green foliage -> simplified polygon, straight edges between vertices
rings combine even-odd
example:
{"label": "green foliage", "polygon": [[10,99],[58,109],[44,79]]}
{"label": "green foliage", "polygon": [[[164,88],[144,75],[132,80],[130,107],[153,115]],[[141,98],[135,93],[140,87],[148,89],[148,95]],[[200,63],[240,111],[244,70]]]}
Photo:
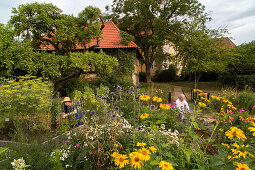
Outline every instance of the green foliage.
{"label": "green foliage", "polygon": [[160,82],[172,82],[176,80],[176,74],[177,70],[175,66],[176,65],[169,65],[169,68],[165,70],[157,70],[155,75],[152,79],[153,81]]}
{"label": "green foliage", "polygon": [[86,44],[90,42],[92,38],[95,39],[101,35],[100,25],[98,21],[99,16],[101,13],[99,9],[94,7],[90,6],[86,8],[76,17],[69,15],[62,14],[62,11],[56,6],[50,3],[43,3],[33,2],[35,3],[22,4],[17,8],[13,8],[12,12],[14,15],[10,18],[9,24],[13,26],[15,31],[17,35],[21,35],[27,39],[32,40],[32,44],[35,49],[40,49],[40,45],[45,44],[51,44],[55,49],[57,53],[62,52],[70,51],[76,47],[77,43],[83,45],[86,49]]}
{"label": "green foliage", "polygon": [[[49,115],[52,102],[52,85],[48,82],[41,79],[37,79],[34,77],[25,76],[27,77],[18,77],[17,79],[13,80],[6,79],[2,79],[2,84],[0,87],[0,95],[2,96],[0,100],[0,113],[1,111],[0,118],[1,124],[0,128],[3,130],[8,132],[10,130],[7,128],[13,128],[14,132],[14,136],[18,137],[17,136],[19,131],[23,131],[23,133],[27,134],[40,133],[44,133],[49,130],[49,123],[47,118]],[[9,121],[16,127],[9,127],[5,122],[4,124],[5,118],[9,118]]]}
{"label": "green foliage", "polygon": [[134,42],[140,47],[144,55],[145,59],[146,69],[147,67],[146,76],[146,80],[150,81],[149,73],[151,66],[153,62],[156,58],[163,58],[167,57],[163,54],[163,44],[166,39],[173,42],[177,41],[179,36],[181,36],[181,29],[185,27],[182,27],[191,20],[195,19],[199,20],[204,14],[204,6],[197,1],[193,1],[185,2],[187,1],[157,0],[136,0],[138,1],[130,0],[124,0],[122,1],[114,1],[112,5],[112,11],[107,17],[121,24],[119,25],[120,29],[134,36],[135,40]]}

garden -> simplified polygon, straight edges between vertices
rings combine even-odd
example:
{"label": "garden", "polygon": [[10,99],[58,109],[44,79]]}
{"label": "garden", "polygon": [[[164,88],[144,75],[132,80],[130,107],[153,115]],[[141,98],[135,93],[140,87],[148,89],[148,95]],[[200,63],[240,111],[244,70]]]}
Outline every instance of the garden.
{"label": "garden", "polygon": [[[1,147],[0,158],[0,165],[4,170],[13,168],[20,169],[236,169],[255,169],[255,151],[254,147],[255,139],[255,106],[246,109],[238,108],[237,99],[223,91],[221,96],[208,96],[206,92],[198,89],[192,90],[197,94],[197,98],[191,103],[194,107],[194,112],[185,113],[185,118],[182,122],[175,107],[176,103],[168,103],[166,98],[161,98],[162,93],[159,89],[149,93],[147,88],[132,86],[128,87],[116,86],[114,90],[102,85],[94,89],[89,86],[84,87],[84,91],[74,91],[72,98],[72,103],[78,113],[62,119],[63,105],[63,98],[57,97],[52,97],[53,86],[49,81],[31,76],[22,76],[11,79],[3,79],[0,88],[1,102],[1,131],[1,140],[9,141],[8,146]],[[214,114],[215,122],[209,123],[201,118],[208,113]],[[79,126],[77,120],[81,120],[84,124]]]}

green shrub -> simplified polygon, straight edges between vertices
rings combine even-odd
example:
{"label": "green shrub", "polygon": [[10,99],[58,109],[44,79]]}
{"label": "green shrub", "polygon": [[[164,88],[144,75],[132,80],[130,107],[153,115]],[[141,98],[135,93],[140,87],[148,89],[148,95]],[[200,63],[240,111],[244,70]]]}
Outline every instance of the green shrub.
{"label": "green shrub", "polygon": [[176,74],[177,70],[175,66],[176,65],[169,65],[169,68],[166,70],[157,70],[155,76],[153,76],[152,80],[158,82],[171,82],[176,80]]}
{"label": "green shrub", "polygon": [[250,112],[251,113],[252,113],[253,107],[254,105],[255,107],[255,95],[252,94],[247,92],[242,92],[244,93],[240,93],[237,97],[235,102],[238,107]]}

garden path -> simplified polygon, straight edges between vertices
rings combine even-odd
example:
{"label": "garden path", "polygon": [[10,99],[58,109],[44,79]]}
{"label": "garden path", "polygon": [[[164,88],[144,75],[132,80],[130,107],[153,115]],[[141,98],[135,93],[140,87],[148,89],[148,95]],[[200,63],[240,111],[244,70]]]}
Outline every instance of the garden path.
{"label": "garden path", "polygon": [[[202,113],[198,113],[198,117],[199,115],[198,119],[205,122],[206,123],[211,124],[215,121],[217,120],[213,117],[213,115],[208,114],[204,114],[201,112]],[[186,94],[184,93],[183,93],[182,88],[181,86],[174,86],[174,91],[172,95],[172,100],[173,102],[177,100],[179,95],[181,94]],[[192,104],[189,101],[189,105],[191,113],[195,112],[194,111],[194,108]],[[187,99],[188,96],[185,95]]]}

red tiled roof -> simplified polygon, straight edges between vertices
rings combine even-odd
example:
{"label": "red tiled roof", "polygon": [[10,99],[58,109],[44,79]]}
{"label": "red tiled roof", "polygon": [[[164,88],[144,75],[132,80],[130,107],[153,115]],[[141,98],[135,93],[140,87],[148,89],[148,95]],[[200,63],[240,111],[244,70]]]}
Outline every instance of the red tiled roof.
{"label": "red tiled roof", "polygon": [[[131,41],[128,45],[123,44],[119,43],[121,42],[121,38],[120,31],[115,24],[111,21],[109,22],[104,22],[104,27],[102,31],[102,38],[100,38],[98,47],[94,47],[97,49],[114,48],[134,48],[138,49],[138,47],[135,43]],[[41,46],[41,50],[55,50],[55,48],[50,44],[42,44]],[[93,40],[87,44],[87,48],[91,47],[92,46],[97,45],[97,40],[95,39]],[[77,44],[76,49],[86,49],[82,46]]]}
{"label": "red tiled roof", "polygon": [[227,37],[225,37],[221,39],[223,40],[220,42],[222,42],[221,45],[226,47],[233,48],[237,46]]}

